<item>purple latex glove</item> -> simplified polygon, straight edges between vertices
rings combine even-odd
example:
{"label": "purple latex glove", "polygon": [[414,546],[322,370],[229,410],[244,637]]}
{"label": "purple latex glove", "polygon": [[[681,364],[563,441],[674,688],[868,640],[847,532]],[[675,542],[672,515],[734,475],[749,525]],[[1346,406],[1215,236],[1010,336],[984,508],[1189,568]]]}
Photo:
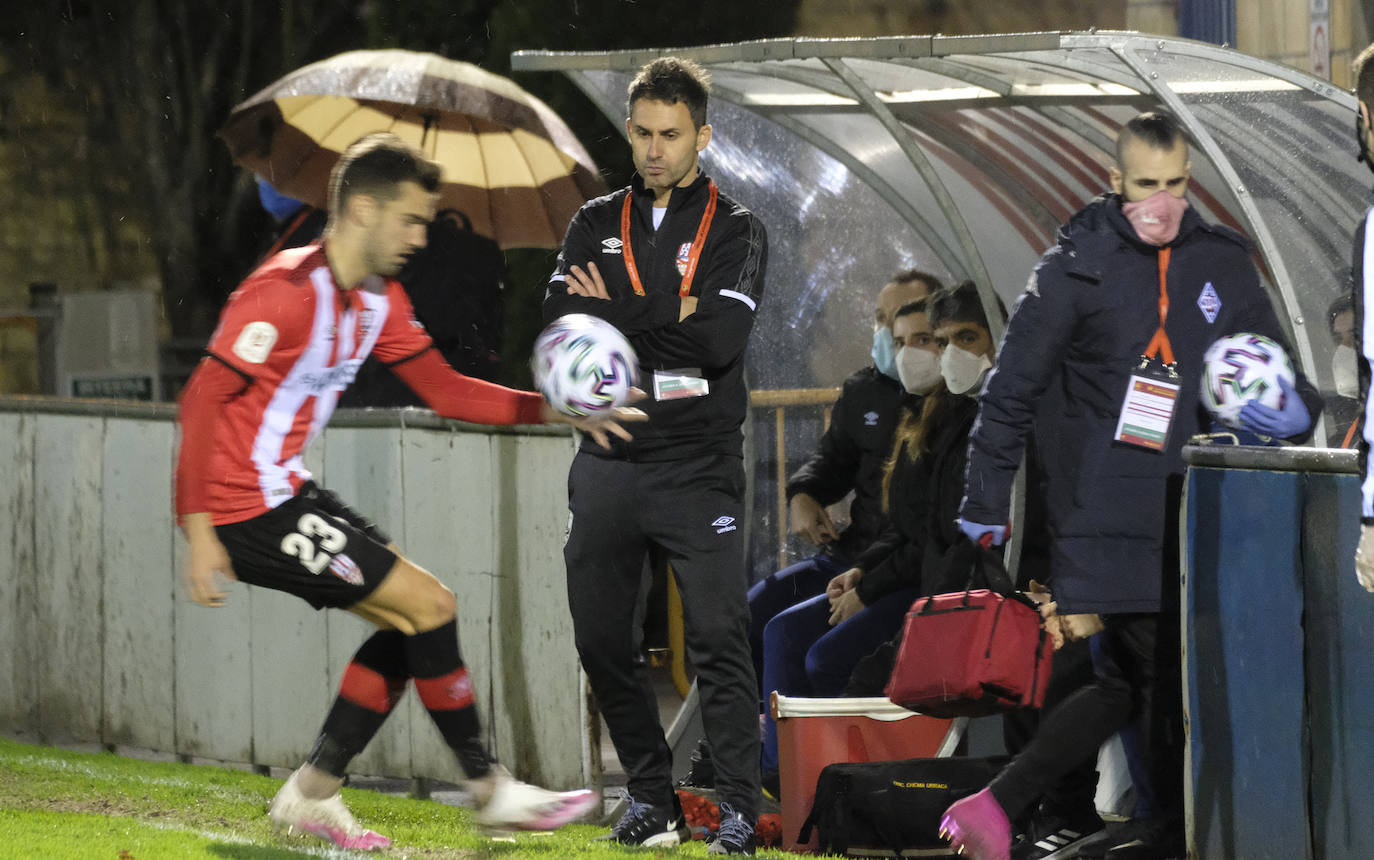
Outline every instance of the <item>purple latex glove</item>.
{"label": "purple latex glove", "polygon": [[1006,525],[988,525],[970,522],[961,517],[957,521],[958,529],[973,542],[985,548],[992,546],[1000,546],[1005,540],[1008,529]]}
{"label": "purple latex glove", "polygon": [[1280,376],[1279,383],[1283,393],[1282,406],[1277,409],[1265,406],[1256,401],[1248,402],[1240,411],[1238,417],[1243,428],[1260,435],[1281,438],[1296,436],[1310,429],[1312,421],[1309,411],[1291,383]]}

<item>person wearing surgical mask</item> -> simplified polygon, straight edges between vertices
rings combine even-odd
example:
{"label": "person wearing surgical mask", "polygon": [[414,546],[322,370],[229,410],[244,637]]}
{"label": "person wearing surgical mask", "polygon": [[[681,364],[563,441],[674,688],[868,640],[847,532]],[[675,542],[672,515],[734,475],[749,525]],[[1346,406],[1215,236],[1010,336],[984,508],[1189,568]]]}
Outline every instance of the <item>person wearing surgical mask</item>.
{"label": "person wearing surgical mask", "polygon": [[1335,391],[1338,396],[1352,398],[1358,397],[1359,389],[1355,342],[1355,317],[1352,297],[1348,294],[1344,294],[1331,304],[1328,310],[1328,317],[1332,339],[1335,345],[1332,361],[1332,373]]}
{"label": "person wearing surgical mask", "polygon": [[[886,526],[823,583],[815,595],[781,611],[768,620],[761,632],[761,677],[764,691],[804,697],[832,697],[842,695],[857,662],[895,634],[920,588],[921,537],[926,527],[926,499],[930,491],[930,460],[906,442],[918,436],[925,404],[935,398],[942,387],[938,356],[926,306],[940,291],[891,311],[890,353],[904,391],[897,428],[878,463],[877,487]],[[777,726],[771,716],[766,716],[762,763],[764,786],[774,782],[778,766]]]}
{"label": "person wearing surgical mask", "polygon": [[1328,447],[1353,447],[1355,440],[1351,429],[1362,411],[1363,404],[1359,399],[1358,356],[1355,345],[1355,318],[1353,298],[1348,292],[1342,294],[1328,307],[1327,318],[1334,348],[1331,360],[1332,389],[1324,392],[1324,411],[1328,418]]}
{"label": "person wearing surgical mask", "polygon": [[900,272],[880,291],[874,311],[874,320],[870,355],[876,368],[891,380],[897,381],[899,377],[892,331],[893,320],[899,309],[942,288],[942,284],[933,276],[915,269]]}
{"label": "person wearing surgical mask", "polygon": [[891,337],[899,380],[906,394],[921,396],[929,394],[940,382],[942,378],[939,353],[926,311],[926,301],[922,300],[907,305],[899,310],[893,320]]}
{"label": "person wearing surgical mask", "polygon": [[[852,566],[856,557],[889,527],[880,497],[883,471],[900,414],[913,398],[903,390],[898,357],[903,343],[894,344],[893,323],[900,310],[944,287],[936,275],[915,268],[895,272],[875,295],[872,307],[871,364],[854,371],[844,382],[818,445],[788,478],[786,490],[791,534],[815,549],[780,570],[763,572],[748,592],[750,617],[749,640],[757,678],[769,676],[763,639],[765,628],[778,614],[823,594],[829,581]],[[688,789],[714,788],[714,762],[709,744],[703,739],[690,755],[691,770],[677,784]],[[776,791],[778,772],[775,732],[765,742],[762,758],[764,788]],[[847,523],[831,517],[832,506],[846,507]],[[767,689],[759,687],[760,714],[767,711]],[[864,330],[855,334],[867,341],[871,336]],[[928,324],[921,336],[930,341]],[[829,629],[821,616],[820,631]]]}
{"label": "person wearing surgical mask", "polygon": [[[946,387],[951,394],[977,397],[986,374],[994,366],[995,348],[986,322],[944,316],[934,330],[934,338],[940,352],[940,372]],[[972,300],[977,301],[976,291],[970,291]],[[982,317],[980,305],[977,314]]]}

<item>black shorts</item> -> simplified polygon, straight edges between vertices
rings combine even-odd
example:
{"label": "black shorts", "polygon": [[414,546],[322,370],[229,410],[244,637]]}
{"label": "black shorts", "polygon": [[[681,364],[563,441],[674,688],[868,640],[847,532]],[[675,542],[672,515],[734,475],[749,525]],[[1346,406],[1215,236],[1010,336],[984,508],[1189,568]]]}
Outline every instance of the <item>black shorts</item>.
{"label": "black shorts", "polygon": [[226,548],[239,581],[299,596],[317,609],[351,607],[367,597],[390,572],[398,557],[388,546],[390,538],[331,492],[308,481],[297,495],[272,510],[246,521],[216,527],[217,535]]}

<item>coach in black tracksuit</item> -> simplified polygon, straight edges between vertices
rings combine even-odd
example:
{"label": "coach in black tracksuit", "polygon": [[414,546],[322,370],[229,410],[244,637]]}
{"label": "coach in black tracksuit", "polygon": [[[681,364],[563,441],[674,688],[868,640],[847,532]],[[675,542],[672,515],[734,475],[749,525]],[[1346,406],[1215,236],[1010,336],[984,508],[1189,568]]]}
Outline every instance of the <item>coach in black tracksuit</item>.
{"label": "coach in black tracksuit", "polygon": [[645,555],[670,561],[683,602],[688,657],[697,673],[706,738],[714,751],[723,816],[732,814],[750,827],[747,846],[722,829],[725,854],[750,852],[757,803],[759,744],[754,675],[747,638],[742,428],[749,402],[744,377],[745,351],[765,282],[766,236],[761,220],[726,196],[698,168],[695,157],[709,139],[710,127],[691,117],[685,103],[662,91],[635,96],[641,80],[690,66],[669,58],[667,71],[651,63],[632,86],[628,127],[637,173],[630,187],[585,204],[570,225],[543,307],[546,321],[568,313],[592,313],[616,325],[629,338],[638,356],[648,422],[637,426],[633,442],[618,441],[610,451],[583,443],[569,475],[570,529],[565,549],[570,605],[580,657],[624,768],[633,800],[654,810],[631,809],[611,834],[623,844],[671,845],[684,835],[671,782],[671,754],[660,725],[656,699],[638,652],[640,637],[633,620]]}

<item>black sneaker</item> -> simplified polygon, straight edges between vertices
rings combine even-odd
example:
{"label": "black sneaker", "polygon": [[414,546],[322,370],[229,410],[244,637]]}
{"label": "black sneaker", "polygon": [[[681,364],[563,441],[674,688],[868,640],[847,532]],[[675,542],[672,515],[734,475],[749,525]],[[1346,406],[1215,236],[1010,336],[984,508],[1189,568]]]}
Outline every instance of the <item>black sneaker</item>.
{"label": "black sneaker", "polygon": [[1155,832],[1112,847],[1105,855],[1106,860],[1180,860],[1187,856],[1183,838],[1179,834],[1163,835]]}
{"label": "black sneaker", "polygon": [[687,789],[713,789],[715,785],[715,774],[709,746],[703,737],[697,744],[689,758],[690,766],[689,772],[676,782],[676,786]]}
{"label": "black sneaker", "polygon": [[638,802],[625,791],[622,795],[628,802],[628,807],[613,827],[610,834],[599,838],[627,845],[640,845],[648,847],[677,845],[691,840],[690,829],[687,825],[680,804],[675,794],[670,808]]}
{"label": "black sneaker", "polygon": [[748,821],[727,802],[722,801],[719,806],[720,818],[720,828],[708,838],[707,855],[753,855],[755,851],[755,833],[753,824]]}
{"label": "black sneaker", "polygon": [[1012,848],[1012,860],[1067,860],[1079,857],[1081,848],[1104,830],[1104,823],[1095,810],[1087,809],[1069,817],[1041,807],[1032,816],[1030,824],[1023,838]]}
{"label": "black sneaker", "polygon": [[1109,825],[1106,829],[1087,840],[1081,845],[1078,855],[1079,860],[1102,860],[1111,849],[1118,845],[1129,842],[1142,836],[1146,830],[1146,824],[1143,819],[1131,818],[1117,825]]}

